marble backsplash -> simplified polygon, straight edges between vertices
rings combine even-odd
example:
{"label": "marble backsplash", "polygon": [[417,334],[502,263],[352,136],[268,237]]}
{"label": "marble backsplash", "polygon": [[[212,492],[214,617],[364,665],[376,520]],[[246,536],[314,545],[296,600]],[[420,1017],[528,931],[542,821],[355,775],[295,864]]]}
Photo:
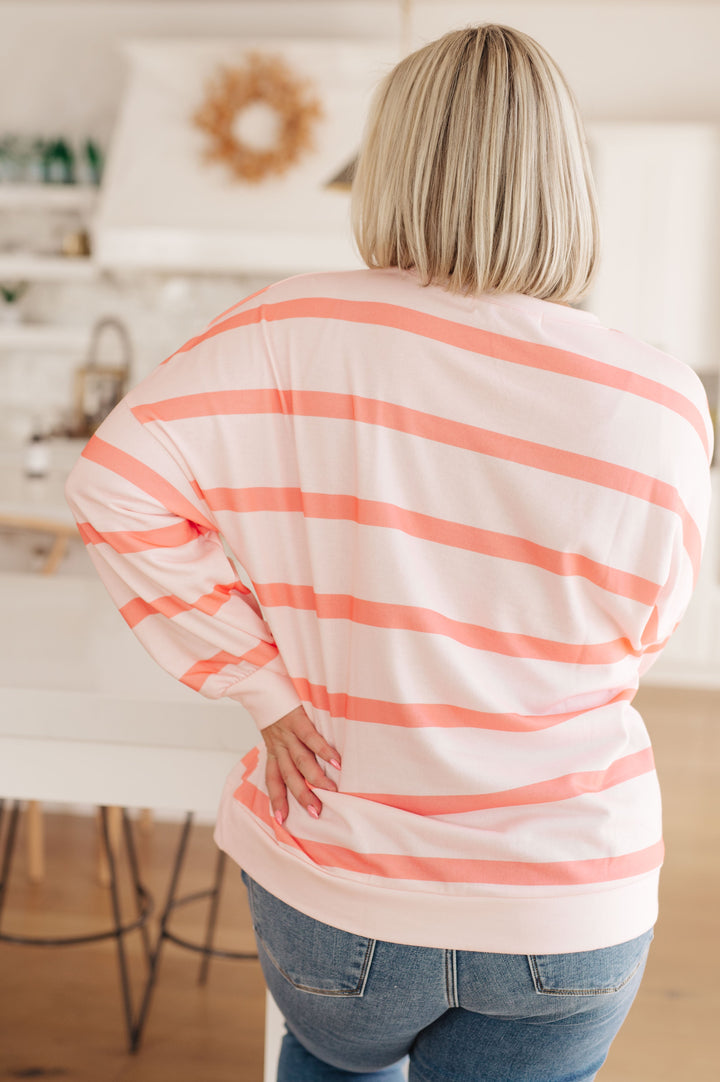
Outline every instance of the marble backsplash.
{"label": "marble backsplash", "polygon": [[[170,276],[147,273],[101,274],[94,281],[78,283],[34,282],[18,303],[21,322],[35,326],[49,325],[75,328],[86,333],[86,346],[75,350],[65,347],[16,346],[2,343],[2,323],[0,327],[0,442],[25,441],[33,429],[50,430],[62,428],[74,406],[76,371],[86,362],[92,327],[97,320],[109,316],[119,319],[127,329],[132,349],[130,384],[136,383],[193,335],[200,333],[211,319],[269,282],[265,279],[235,276]],[[102,343],[102,360],[115,364],[114,342]]]}

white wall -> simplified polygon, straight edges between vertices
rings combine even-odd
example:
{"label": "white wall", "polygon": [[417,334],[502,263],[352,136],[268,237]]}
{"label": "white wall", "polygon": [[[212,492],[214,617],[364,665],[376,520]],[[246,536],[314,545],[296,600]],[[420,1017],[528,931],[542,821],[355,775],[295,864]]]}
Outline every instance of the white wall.
{"label": "white wall", "polygon": [[[379,38],[401,44],[400,2],[391,0],[80,0],[0,0],[0,136],[12,132],[80,139],[91,136],[108,145],[126,75],[118,45],[124,37],[250,35]],[[454,27],[487,20],[501,21],[527,31],[547,47],[565,70],[589,121],[720,121],[720,3],[652,0],[475,0],[417,0],[413,6],[411,42],[416,45]],[[125,281],[106,280],[90,286],[33,285],[21,304],[31,318],[89,326],[93,316],[109,313],[122,315],[129,325],[137,353],[135,373],[139,376],[172,351],[214,315],[259,284],[248,280],[178,279],[168,281],[136,275]],[[0,356],[0,407],[25,408],[30,412],[54,411],[68,394],[73,369],[83,358],[1,351]]]}
{"label": "white wall", "polygon": [[[15,128],[109,137],[125,73],[116,45],[123,36],[207,36],[253,34],[400,39],[399,0],[107,0],[0,0],[0,132]],[[720,120],[720,3],[685,0],[450,0],[416,0],[412,8],[413,44],[429,39],[453,27],[488,20],[503,22],[528,32],[544,44],[566,72],[589,120]]]}
{"label": "white wall", "polygon": [[36,128],[49,134],[55,131],[76,135],[92,134],[105,140],[110,134],[124,80],[124,65],[116,45],[123,37],[217,37],[225,35],[312,36],[324,38],[349,35],[355,38],[398,36],[398,6],[389,0],[187,0],[0,0],[0,130]]}
{"label": "white wall", "polygon": [[428,40],[451,27],[486,21],[502,22],[531,34],[547,49],[563,69],[588,120],[686,121],[720,119],[720,4],[715,0],[697,2],[678,0],[484,0],[441,0],[418,3],[415,23],[419,35]]}

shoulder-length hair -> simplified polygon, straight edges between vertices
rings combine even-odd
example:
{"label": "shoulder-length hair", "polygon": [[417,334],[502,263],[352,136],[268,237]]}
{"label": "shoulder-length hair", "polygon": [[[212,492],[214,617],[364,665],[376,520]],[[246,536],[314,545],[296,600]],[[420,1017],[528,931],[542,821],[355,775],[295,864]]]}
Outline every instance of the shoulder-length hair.
{"label": "shoulder-length hair", "polygon": [[435,283],[461,293],[520,293],[567,304],[578,300],[588,291],[598,255],[597,206],[583,128],[576,102],[560,70],[541,46],[523,32],[493,24],[451,32],[404,58],[380,83],[370,111],[353,184],[352,199],[353,230],[359,251],[368,267],[414,269],[423,285]]}

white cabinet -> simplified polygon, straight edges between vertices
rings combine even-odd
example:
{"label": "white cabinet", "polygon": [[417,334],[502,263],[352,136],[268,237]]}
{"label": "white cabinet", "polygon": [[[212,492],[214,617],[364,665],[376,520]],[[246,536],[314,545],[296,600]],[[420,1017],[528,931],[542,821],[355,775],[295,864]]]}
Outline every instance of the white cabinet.
{"label": "white cabinet", "polygon": [[[720,128],[705,124],[612,124],[588,125],[588,136],[600,207],[602,244],[599,271],[587,305],[605,324],[626,331],[689,363],[716,392],[720,363],[720,217],[717,193],[720,186]],[[706,549],[696,591],[680,627],[643,681],[647,683],[720,687],[720,507],[719,465],[713,470],[713,500]],[[717,417],[717,402],[710,402]]]}
{"label": "white cabinet", "polygon": [[719,368],[720,310],[717,300],[720,284],[718,190],[720,178],[720,128],[706,124],[623,124],[590,124],[588,136],[600,208],[601,230],[601,259],[588,306],[604,323],[630,333],[685,361],[698,371]]}

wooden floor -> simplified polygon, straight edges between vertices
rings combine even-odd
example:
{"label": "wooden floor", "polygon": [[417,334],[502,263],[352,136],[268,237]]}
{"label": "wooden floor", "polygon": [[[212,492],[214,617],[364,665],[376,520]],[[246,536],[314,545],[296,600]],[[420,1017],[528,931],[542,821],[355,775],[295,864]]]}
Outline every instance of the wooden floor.
{"label": "wooden floor", "polygon": [[[83,1082],[258,1082],[262,1079],[263,985],[257,962],[214,961],[206,988],[197,987],[197,956],[168,943],[143,1046],[135,1057],[125,1051],[114,943],[46,950],[0,943],[0,1079],[55,1078]],[[720,880],[720,786],[717,775],[720,747],[720,694],[647,689],[636,700],[650,728],[664,794],[667,859],[662,881],[661,914],[642,990],[599,1078],[606,1082],[717,1082],[716,1032],[720,1015],[720,985],[716,978],[719,958],[717,929]],[[48,869],[43,885],[27,884],[22,844],[13,871],[2,930],[41,934],[77,934],[108,924],[109,893],[95,882],[97,836],[93,820],[82,816],[46,815]],[[179,826],[156,822],[148,834],[139,834],[140,855],[147,882],[159,900],[164,893]],[[249,949],[253,940],[238,871],[230,867],[220,917],[219,940],[230,949]],[[181,892],[200,890],[210,883],[215,860],[209,827],[194,830],[191,857]],[[177,912],[173,929],[191,939],[200,936],[204,915],[202,902]],[[139,988],[142,972],[139,942],[132,951],[135,986]]]}

